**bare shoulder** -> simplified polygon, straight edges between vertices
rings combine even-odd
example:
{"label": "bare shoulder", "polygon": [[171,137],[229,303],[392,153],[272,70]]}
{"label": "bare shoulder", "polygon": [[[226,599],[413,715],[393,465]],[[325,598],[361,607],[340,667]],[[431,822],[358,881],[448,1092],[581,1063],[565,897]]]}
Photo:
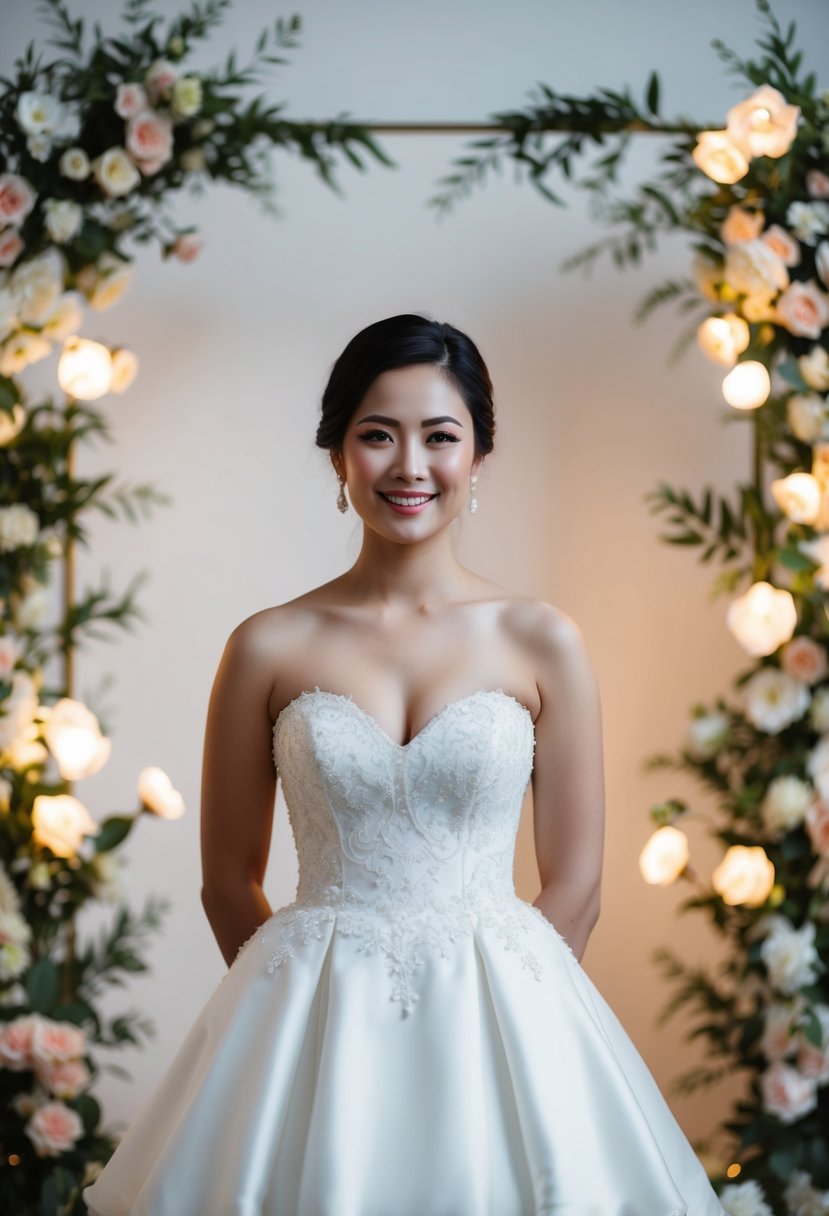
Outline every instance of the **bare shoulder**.
{"label": "bare shoulder", "polygon": [[582,631],[576,621],[565,612],[545,601],[528,599],[517,599],[504,604],[504,626],[512,635],[534,672],[542,704],[556,703],[571,696],[577,688],[596,687],[596,678]]}

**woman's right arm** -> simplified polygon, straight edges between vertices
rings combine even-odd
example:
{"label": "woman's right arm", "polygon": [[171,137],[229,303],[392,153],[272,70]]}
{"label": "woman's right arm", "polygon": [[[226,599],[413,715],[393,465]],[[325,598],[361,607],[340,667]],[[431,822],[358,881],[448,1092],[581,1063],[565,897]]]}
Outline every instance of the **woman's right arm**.
{"label": "woman's right arm", "polygon": [[202,904],[227,965],[232,965],[238,949],[272,913],[262,887],[269,853],[277,779],[272,756],[272,725],[269,708],[273,674],[273,628],[262,614],[256,614],[238,625],[226,642],[210,694],[204,744],[201,793]]}

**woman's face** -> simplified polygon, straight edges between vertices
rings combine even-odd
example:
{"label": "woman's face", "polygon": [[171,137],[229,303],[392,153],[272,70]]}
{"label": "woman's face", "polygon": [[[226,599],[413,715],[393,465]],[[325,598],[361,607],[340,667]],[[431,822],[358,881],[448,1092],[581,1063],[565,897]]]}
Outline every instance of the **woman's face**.
{"label": "woman's face", "polygon": [[[483,457],[476,457],[472,417],[464,401],[436,366],[419,364],[382,372],[371,385],[349,423],[343,441],[342,452],[331,454],[336,470],[345,479],[351,504],[367,525],[380,534],[404,542],[418,540],[447,526],[468,503],[471,474],[476,473]],[[408,505],[391,501],[389,497],[409,500]]]}

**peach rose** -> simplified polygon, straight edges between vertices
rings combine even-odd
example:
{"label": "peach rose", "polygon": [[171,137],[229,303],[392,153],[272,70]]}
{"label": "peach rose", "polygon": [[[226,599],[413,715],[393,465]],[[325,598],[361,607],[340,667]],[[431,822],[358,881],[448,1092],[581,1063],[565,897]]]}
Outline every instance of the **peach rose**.
{"label": "peach rose", "polygon": [[42,1083],[58,1098],[74,1098],[89,1086],[91,1075],[86,1062],[80,1059],[71,1059],[43,1066],[38,1069],[38,1076]]}
{"label": "peach rose", "polygon": [[829,199],[829,176],[817,169],[810,169],[806,175],[806,183],[807,189],[811,197],[822,199]]}
{"label": "peach rose", "polygon": [[829,803],[818,797],[809,807],[806,812],[805,821],[813,849],[818,855],[829,856]]}
{"label": "peach rose", "polygon": [[0,1065],[12,1071],[21,1071],[32,1068],[33,1064],[31,1053],[32,1042],[35,1025],[39,1019],[39,1015],[31,1014],[21,1016],[0,1026]]}
{"label": "peach rose", "polygon": [[799,281],[792,282],[776,302],[779,323],[795,335],[818,339],[823,328],[829,325],[829,296],[820,290],[815,280],[811,279],[806,283]]}
{"label": "peach rose", "polygon": [[745,240],[753,239],[759,236],[762,231],[764,223],[763,211],[746,209],[738,205],[732,205],[720,227],[720,234],[724,244],[732,244]]}
{"label": "peach rose", "polygon": [[764,1108],[770,1113],[775,1115],[784,1123],[792,1123],[815,1108],[817,1103],[817,1086],[814,1079],[803,1076],[795,1067],[777,1060],[762,1074],[761,1087]]}
{"label": "peach rose", "polygon": [[11,227],[0,233],[0,267],[7,267],[13,265],[26,245],[16,229]]}
{"label": "peach rose", "polygon": [[730,138],[749,156],[782,157],[788,150],[795,137],[800,111],[799,106],[787,104],[783,95],[770,85],[764,84],[748,98],[730,109],[727,116],[727,131]]}
{"label": "peach rose", "polygon": [[742,151],[731,139],[725,130],[702,131],[697,136],[698,141],[692,152],[692,157],[698,168],[714,181],[725,184],[732,184],[744,177],[748,170],[748,161]]}
{"label": "peach rose", "polygon": [[78,1114],[60,1101],[45,1102],[34,1113],[24,1129],[34,1145],[36,1153],[40,1156],[56,1156],[71,1149],[84,1132],[83,1124]]}
{"label": "peach rose", "polygon": [[117,114],[124,119],[128,119],[148,108],[149,103],[146,91],[142,85],[137,83],[119,83],[114,107]]}
{"label": "peach rose", "polygon": [[829,670],[829,663],[825,648],[808,636],[800,634],[784,646],[781,655],[781,665],[788,674],[809,684],[813,684],[824,678]]}
{"label": "peach rose", "polygon": [[76,1059],[84,1054],[87,1040],[85,1031],[74,1023],[55,1021],[45,1018],[40,1018],[33,1028],[31,1047],[32,1061],[39,1066],[44,1066]]}
{"label": "peach rose", "polygon": [[173,128],[171,120],[166,116],[150,110],[143,110],[128,120],[125,141],[126,147],[141,168],[144,161],[160,166],[168,161],[172,156],[173,138]]}
{"label": "peach rose", "polygon": [[36,196],[27,180],[13,173],[5,173],[0,176],[0,225],[20,226],[34,206],[36,200]]}
{"label": "peach rose", "polygon": [[761,234],[760,239],[779,256],[787,267],[797,266],[801,260],[800,248],[798,242],[780,225],[774,224]]}

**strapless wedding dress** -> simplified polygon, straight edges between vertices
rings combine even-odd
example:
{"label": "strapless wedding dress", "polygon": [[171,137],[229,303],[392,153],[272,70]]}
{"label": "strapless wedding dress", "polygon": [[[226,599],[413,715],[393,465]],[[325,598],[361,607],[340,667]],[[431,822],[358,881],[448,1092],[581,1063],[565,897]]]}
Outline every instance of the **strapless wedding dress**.
{"label": "strapless wedding dress", "polygon": [[628,1035],[563,938],[537,907],[517,897],[512,880],[516,832],[536,746],[529,709],[501,689],[479,691],[450,703],[407,744],[399,744],[349,697],[316,688],[299,694],[281,713],[274,726],[273,749],[298,853],[299,879],[295,901],[275,911],[245,943],[198,1016],[150,1100],[139,1113],[96,1182],[82,1193],[92,1216],[725,1216],[707,1175]]}

